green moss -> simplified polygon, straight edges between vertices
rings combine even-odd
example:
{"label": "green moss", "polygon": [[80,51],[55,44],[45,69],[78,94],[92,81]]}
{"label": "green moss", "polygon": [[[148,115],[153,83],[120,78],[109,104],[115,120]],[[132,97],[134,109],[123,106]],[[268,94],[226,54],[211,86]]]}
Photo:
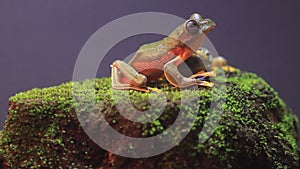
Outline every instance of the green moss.
{"label": "green moss", "polygon": [[[281,168],[281,166],[290,166],[284,159],[287,158],[278,154],[283,153],[293,159],[295,167],[298,160],[297,149],[297,129],[294,123],[298,123],[296,116],[288,111],[276,92],[262,79],[251,73],[240,73],[239,71],[237,76],[227,79],[227,83],[230,83],[227,89],[228,94],[226,99],[225,112],[219,126],[216,129],[212,137],[208,140],[208,144],[198,146],[199,151],[205,151],[213,157],[219,159],[226,167],[231,168],[228,164],[232,164],[236,160],[241,152],[245,151],[249,153],[248,156],[254,156],[265,152],[268,157],[273,163],[273,167],[277,168]],[[273,145],[271,141],[278,140],[285,143],[280,146],[284,147],[278,148],[279,145]],[[281,114],[275,111],[281,109]],[[239,144],[232,144],[232,142],[239,142]],[[274,115],[277,119],[274,121]]]}
{"label": "green moss", "polygon": [[[189,158],[196,158],[197,155],[206,156],[214,161],[222,168],[236,168],[243,164],[243,159],[250,159],[254,161],[262,157],[272,168],[294,167],[298,165],[297,142],[297,126],[298,122],[296,116],[288,110],[286,106],[275,91],[262,79],[254,74],[237,71],[236,73],[226,73],[227,79],[216,78],[216,83],[226,82],[226,93],[222,92],[225,88],[201,88],[195,91],[185,90],[179,91],[171,86],[162,87],[168,104],[162,115],[151,123],[137,127],[142,130],[140,137],[148,137],[161,133],[170,126],[178,114],[178,110],[182,110],[187,118],[194,118],[194,110],[199,109],[195,124],[188,124],[192,126],[191,134],[178,146],[183,153],[189,148]],[[13,168],[40,168],[44,167],[63,168],[90,168],[101,167],[105,153],[90,140],[84,135],[84,131],[80,128],[74,108],[81,117],[89,116],[93,108],[86,102],[95,101],[100,105],[100,112],[107,116],[108,121],[114,126],[120,127],[124,123],[124,119],[120,118],[113,107],[120,101],[126,100],[125,95],[126,91],[116,91],[111,89],[110,78],[92,79],[81,82],[71,82],[62,84],[58,86],[40,89],[36,88],[26,92],[19,93],[10,98],[10,107],[4,129],[0,134],[0,152]],[[151,93],[143,93],[136,91],[130,91],[130,103],[136,106],[131,107],[143,111],[150,109],[149,99],[158,100],[161,96]],[[204,143],[199,144],[195,138],[207,135],[200,132],[205,122],[210,125],[209,117],[214,118],[217,113],[224,109],[221,119],[212,136]],[[196,102],[192,101],[187,105],[181,105],[179,101],[194,98],[198,98]],[[162,159],[168,159],[172,157],[172,152],[164,153]],[[209,112],[211,101],[216,101],[215,107]],[[157,113],[161,111],[158,106],[153,111]],[[72,88],[81,87],[73,93]],[[73,101],[81,97],[81,102]],[[164,166],[177,166],[169,163]],[[129,108],[123,107],[128,111],[133,111]],[[96,165],[95,160],[101,161]],[[127,145],[132,149],[134,145]],[[151,118],[150,115],[143,118]],[[175,138],[177,133],[173,133]]]}

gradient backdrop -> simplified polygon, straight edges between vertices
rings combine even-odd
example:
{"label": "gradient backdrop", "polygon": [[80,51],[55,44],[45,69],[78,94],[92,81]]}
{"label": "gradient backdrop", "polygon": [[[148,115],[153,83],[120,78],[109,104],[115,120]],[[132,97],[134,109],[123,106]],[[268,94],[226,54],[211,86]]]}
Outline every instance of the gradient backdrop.
{"label": "gradient backdrop", "polygon": [[[1,128],[5,119],[8,106],[8,98],[16,93],[37,87],[41,88],[60,84],[71,80],[74,64],[81,48],[89,37],[97,30],[107,23],[122,16],[139,12],[164,12],[187,18],[192,12],[199,12],[205,16],[212,18],[217,24],[217,28],[208,36],[220,54],[224,55],[231,64],[247,71],[255,72],[273,86],[288,105],[296,113],[300,113],[300,71],[299,67],[300,45],[300,0],[271,0],[267,1],[239,0],[226,1],[222,0],[215,1],[209,0],[172,1],[144,0],[131,0],[126,2],[111,0],[107,1],[93,0],[86,1],[82,0],[28,0],[24,1],[8,0],[0,0],[0,110],[1,114],[0,123]],[[144,35],[130,38],[119,43],[109,52],[99,71],[99,77],[110,75],[110,63],[115,59],[124,57],[137,49],[139,45],[161,38],[155,35]]]}

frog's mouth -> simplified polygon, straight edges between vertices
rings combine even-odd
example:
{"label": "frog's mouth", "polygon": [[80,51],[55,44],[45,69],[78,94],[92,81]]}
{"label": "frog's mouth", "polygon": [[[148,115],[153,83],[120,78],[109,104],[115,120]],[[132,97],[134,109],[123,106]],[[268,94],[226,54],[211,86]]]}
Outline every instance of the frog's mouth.
{"label": "frog's mouth", "polygon": [[215,22],[210,19],[204,19],[200,21],[200,25],[199,25],[202,32],[206,34],[207,33],[208,33],[213,30],[216,26]]}

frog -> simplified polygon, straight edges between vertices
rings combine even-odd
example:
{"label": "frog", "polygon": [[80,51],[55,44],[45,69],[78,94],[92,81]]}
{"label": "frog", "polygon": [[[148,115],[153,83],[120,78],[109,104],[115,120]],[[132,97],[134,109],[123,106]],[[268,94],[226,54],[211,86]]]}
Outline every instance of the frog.
{"label": "frog", "polygon": [[[148,92],[155,90],[147,85],[148,82],[158,81],[160,79],[166,79],[168,83],[178,88],[184,88],[195,85],[207,87],[213,87],[213,82],[207,81],[207,77],[212,77],[216,76],[215,70],[209,71],[201,70],[197,72],[189,77],[182,75],[178,69],[178,66],[191,57],[199,57],[203,60],[207,60],[208,58],[204,51],[199,49],[203,44],[207,34],[216,28],[216,24],[212,19],[204,17],[197,13],[193,13],[187,20],[172,31],[169,36],[163,38],[162,40],[142,45],[135,53],[135,54],[128,63],[121,60],[114,61],[111,65],[112,88],[122,90],[131,89],[139,91]],[[214,60],[219,64],[213,64],[218,66],[226,64],[226,60],[224,58]]]}

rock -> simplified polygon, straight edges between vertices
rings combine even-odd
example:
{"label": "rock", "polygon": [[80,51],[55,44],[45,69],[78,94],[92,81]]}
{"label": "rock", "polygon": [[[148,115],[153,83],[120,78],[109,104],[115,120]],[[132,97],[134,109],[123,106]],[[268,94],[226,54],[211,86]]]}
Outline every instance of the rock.
{"label": "rock", "polygon": [[9,166],[8,165],[5,161],[6,160],[2,157],[4,156],[0,156],[0,169],[8,169]]}
{"label": "rock", "polygon": [[[36,89],[20,93],[10,98],[7,119],[0,135],[0,154],[3,158],[3,163],[12,168],[89,168],[107,169],[111,168],[134,169],[140,168],[147,169],[175,169],[190,168],[213,169],[231,168],[236,169],[298,168],[297,137],[298,119],[286,106],[275,91],[262,79],[251,73],[237,71],[235,74],[227,72],[226,86],[227,96],[218,89],[202,88],[198,90],[183,90],[184,94],[196,96],[199,98],[193,106],[199,107],[195,123],[186,137],[176,146],[160,155],[146,158],[127,158],[109,153],[93,142],[85,132],[83,128],[92,133],[102,132],[106,130],[103,119],[99,118],[99,114],[104,115],[106,121],[117,131],[128,136],[144,138],[160,134],[171,126],[179,114],[179,109],[185,109],[184,114],[195,113],[192,108],[184,107],[180,104],[181,92],[169,86],[162,86],[167,101],[164,113],[157,119],[150,123],[140,123],[131,121],[119,114],[111,97],[114,90],[111,89],[110,78],[92,79],[81,82],[73,82],[65,83],[55,87]],[[210,106],[213,96],[218,99],[223,99],[224,103],[215,105],[218,110],[224,110],[220,117],[219,123],[208,140],[203,143],[199,143],[200,134],[205,123],[210,124],[208,118]],[[92,109],[82,103],[73,100],[72,85],[88,86],[93,84],[91,91],[96,94],[96,108]],[[130,91],[131,102],[137,109],[146,110],[149,105],[149,98],[154,97],[150,94],[134,91]],[[121,101],[127,99],[121,95],[126,91],[116,91],[117,100]],[[78,116],[86,122],[80,125],[74,108],[77,108]],[[108,136],[101,135],[92,139],[109,139]],[[75,95],[85,96],[84,92],[79,91]],[[119,106],[121,110],[131,111],[125,107]],[[121,145],[123,140],[119,141],[115,146]],[[220,83],[225,79],[215,79]],[[84,99],[92,99],[87,95]]]}

